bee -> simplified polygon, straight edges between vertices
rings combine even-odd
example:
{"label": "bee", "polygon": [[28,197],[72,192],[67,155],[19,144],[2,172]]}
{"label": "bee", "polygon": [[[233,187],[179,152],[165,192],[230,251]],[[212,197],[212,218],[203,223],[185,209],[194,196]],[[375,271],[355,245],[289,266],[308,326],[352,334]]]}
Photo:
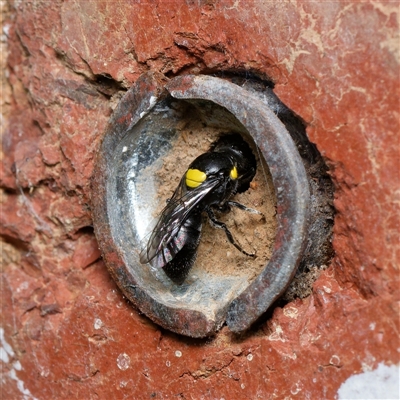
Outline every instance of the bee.
{"label": "bee", "polygon": [[202,228],[202,216],[205,212],[212,226],[224,230],[229,242],[242,253],[250,257],[255,257],[255,253],[248,253],[236,242],[226,224],[216,219],[215,212],[228,212],[232,206],[248,212],[263,215],[261,212],[247,207],[237,202],[230,200],[233,195],[246,191],[255,175],[257,165],[255,157],[249,145],[239,134],[231,133],[222,136],[213,143],[208,151],[202,154],[191,163],[181,179],[177,188],[161,213],[157,222],[140,254],[140,260],[142,264],[149,263],[158,268],[162,267],[167,276],[174,282],[179,285],[183,283],[195,261]]}

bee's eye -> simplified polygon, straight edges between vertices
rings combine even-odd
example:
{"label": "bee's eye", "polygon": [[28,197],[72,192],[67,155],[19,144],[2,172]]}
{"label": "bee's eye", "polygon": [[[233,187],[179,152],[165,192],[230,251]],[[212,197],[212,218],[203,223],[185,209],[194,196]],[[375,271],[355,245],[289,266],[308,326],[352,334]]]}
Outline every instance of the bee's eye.
{"label": "bee's eye", "polygon": [[186,173],[186,186],[190,188],[195,188],[197,187],[206,180],[207,176],[203,171],[196,169],[189,169]]}

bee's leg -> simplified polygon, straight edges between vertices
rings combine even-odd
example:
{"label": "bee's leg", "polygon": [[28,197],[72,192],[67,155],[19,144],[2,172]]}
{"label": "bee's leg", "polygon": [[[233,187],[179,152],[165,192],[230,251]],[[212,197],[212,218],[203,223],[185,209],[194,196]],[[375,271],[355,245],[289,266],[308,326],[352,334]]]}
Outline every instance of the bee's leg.
{"label": "bee's leg", "polygon": [[249,253],[242,249],[235,241],[232,234],[231,233],[225,223],[222,222],[217,220],[213,211],[211,208],[207,207],[205,211],[206,211],[213,227],[219,228],[224,230],[228,239],[230,243],[236,247],[239,251],[248,256],[252,257],[256,257],[256,253]]}
{"label": "bee's leg", "polygon": [[254,214],[258,214],[262,216],[265,221],[265,217],[264,214],[259,211],[258,210],[247,207],[242,204],[235,201],[228,201],[224,204],[226,204],[229,206],[233,206],[238,208],[244,211],[249,212]]}
{"label": "bee's leg", "polygon": [[225,213],[229,212],[231,208],[229,204],[227,203],[229,202],[223,202],[225,203],[221,204],[215,206],[218,212]]}

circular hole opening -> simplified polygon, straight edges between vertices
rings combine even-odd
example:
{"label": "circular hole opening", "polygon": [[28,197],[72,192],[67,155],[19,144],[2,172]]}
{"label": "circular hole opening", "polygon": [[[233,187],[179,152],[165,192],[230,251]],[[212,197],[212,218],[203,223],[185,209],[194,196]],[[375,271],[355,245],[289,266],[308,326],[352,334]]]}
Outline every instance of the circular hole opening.
{"label": "circular hole opening", "polygon": [[[162,75],[144,74],[125,95],[114,113],[102,142],[93,182],[94,226],[107,266],[125,295],[147,315],[161,325],[176,332],[196,337],[206,336],[214,332],[226,321],[230,329],[236,332],[244,331],[285,292],[298,266],[301,274],[312,268],[319,268],[331,257],[332,197],[333,190],[326,166],[316,148],[306,137],[304,124],[276,98],[269,86],[259,82],[233,82],[205,76],[183,76],[168,80]],[[234,195],[233,200],[264,213],[266,221],[235,208],[216,217],[227,224],[236,241],[245,251],[258,253],[256,260],[242,254],[227,240],[224,231],[209,226],[207,216],[203,217],[203,233],[198,250],[197,261],[184,282],[176,285],[162,269],[140,264],[140,253],[147,240],[146,236],[151,230],[151,223],[167,203],[192,161],[208,150],[220,135],[238,133],[251,148],[257,160],[257,171],[250,190]],[[307,294],[288,288],[284,301]],[[301,287],[305,279],[297,275],[298,280]],[[269,170],[261,155],[268,161]]]}
{"label": "circular hole opening", "polygon": [[[109,176],[113,178],[108,181],[108,207],[112,234],[121,251],[125,262],[138,284],[146,288],[157,301],[172,306],[198,310],[205,314],[219,313],[253,281],[265,267],[272,253],[276,229],[276,201],[271,177],[266,164],[248,132],[238,120],[224,108],[208,101],[183,101],[168,97],[157,103],[152,111],[128,131],[117,147]],[[191,162],[199,155],[209,151],[211,144],[220,137],[233,132],[240,134],[250,146],[257,161],[257,171],[249,189],[232,197],[233,200],[263,213],[265,218],[233,207],[227,213],[217,213],[217,218],[226,224],[237,242],[245,251],[257,254],[254,258],[242,254],[228,241],[224,231],[211,226],[207,216],[203,214],[202,234],[195,262],[183,284],[178,285],[169,279],[162,269],[139,263],[139,253],[145,244],[152,226],[176,188]]]}

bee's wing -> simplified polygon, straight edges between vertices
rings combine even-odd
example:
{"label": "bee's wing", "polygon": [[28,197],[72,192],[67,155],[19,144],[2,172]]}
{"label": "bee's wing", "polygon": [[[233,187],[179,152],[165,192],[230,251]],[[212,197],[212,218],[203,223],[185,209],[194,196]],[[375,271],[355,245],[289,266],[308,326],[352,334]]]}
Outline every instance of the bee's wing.
{"label": "bee's wing", "polygon": [[[140,254],[140,262],[143,264],[149,262],[161,252],[165,249],[168,244],[177,237],[177,240],[174,241],[174,248],[178,251],[184,246],[185,241],[180,239],[179,234],[180,228],[195,206],[212,190],[220,184],[221,179],[215,178],[209,179],[203,183],[198,187],[184,193],[185,177],[183,177],[178,187],[169,201],[167,205],[161,213],[155,227],[152,232],[146,245],[142,250]],[[162,266],[169,262],[173,257],[168,250],[163,252],[166,257]]]}

